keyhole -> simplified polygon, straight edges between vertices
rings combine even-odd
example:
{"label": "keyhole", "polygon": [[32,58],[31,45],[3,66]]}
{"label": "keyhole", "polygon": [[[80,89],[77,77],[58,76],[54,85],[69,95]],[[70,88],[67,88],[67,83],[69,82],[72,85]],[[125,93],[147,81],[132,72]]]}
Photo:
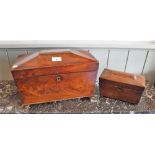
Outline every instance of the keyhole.
{"label": "keyhole", "polygon": [[118,87],[118,90],[122,92],[124,90],[120,87]]}
{"label": "keyhole", "polygon": [[115,86],[119,92],[123,92],[123,88],[119,87],[120,86]]}
{"label": "keyhole", "polygon": [[62,80],[62,77],[59,75],[56,76],[56,81],[59,82]]}

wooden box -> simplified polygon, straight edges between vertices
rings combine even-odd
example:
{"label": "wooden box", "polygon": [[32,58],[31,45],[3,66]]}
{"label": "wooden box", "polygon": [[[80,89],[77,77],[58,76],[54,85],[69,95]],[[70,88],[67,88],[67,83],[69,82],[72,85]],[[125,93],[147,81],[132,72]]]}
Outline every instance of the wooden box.
{"label": "wooden box", "polygon": [[106,69],[102,72],[102,73],[99,79],[100,96],[103,96],[107,97],[124,101],[136,104],[140,101],[141,96],[145,88],[145,80],[144,76],[135,75],[127,73],[117,71]]}
{"label": "wooden box", "polygon": [[53,101],[71,99],[75,98],[90,97],[93,95],[94,91],[99,62],[87,51],[63,50],[48,50],[46,51],[42,51],[31,54],[18,56],[12,68],[12,74],[19,92],[20,92],[23,103],[25,105],[35,104],[40,103]]}

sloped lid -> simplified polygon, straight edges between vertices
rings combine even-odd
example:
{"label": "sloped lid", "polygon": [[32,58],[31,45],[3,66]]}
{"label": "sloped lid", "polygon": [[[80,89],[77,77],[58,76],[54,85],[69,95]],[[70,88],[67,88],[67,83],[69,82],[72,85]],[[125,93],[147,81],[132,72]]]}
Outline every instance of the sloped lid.
{"label": "sloped lid", "polygon": [[17,57],[16,61],[12,67],[12,71],[17,70],[34,69],[38,68],[53,67],[63,66],[74,65],[84,63],[96,62],[97,60],[87,51],[79,51],[67,49],[63,50],[44,50],[34,53],[26,55],[22,55],[18,57]]}
{"label": "sloped lid", "polygon": [[124,84],[125,85],[135,86],[145,88],[145,77],[140,75],[135,75],[130,73],[126,73],[118,71],[116,71],[108,69],[104,69],[104,70],[101,75],[100,78],[100,79],[104,79],[106,80],[115,82]]}

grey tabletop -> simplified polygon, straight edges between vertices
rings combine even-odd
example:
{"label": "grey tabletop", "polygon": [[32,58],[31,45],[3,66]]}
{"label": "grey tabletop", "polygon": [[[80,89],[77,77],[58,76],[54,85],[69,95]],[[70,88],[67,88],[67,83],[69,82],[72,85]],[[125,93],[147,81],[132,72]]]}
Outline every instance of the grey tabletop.
{"label": "grey tabletop", "polygon": [[136,105],[129,104],[129,103],[116,100],[103,97],[100,97],[99,94],[98,86],[96,86],[96,91],[93,97],[89,98],[76,99],[61,101],[54,102],[41,104],[28,106],[23,106],[21,101],[20,96],[14,83],[14,81],[0,81],[0,113],[16,113],[14,114],[23,113],[27,113],[25,114],[34,113],[40,113],[47,114],[45,113],[54,114],[65,114],[63,113],[69,114],[71,113],[76,114],[74,113],[81,114],[129,114],[150,113],[155,113],[155,90],[154,86],[147,82],[146,88],[144,92],[140,102]]}

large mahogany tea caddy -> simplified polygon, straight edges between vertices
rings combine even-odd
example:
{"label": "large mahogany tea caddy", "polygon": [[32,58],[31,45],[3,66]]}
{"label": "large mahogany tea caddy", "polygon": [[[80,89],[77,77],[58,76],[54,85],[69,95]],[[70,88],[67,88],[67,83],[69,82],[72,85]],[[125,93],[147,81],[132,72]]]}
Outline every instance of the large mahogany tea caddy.
{"label": "large mahogany tea caddy", "polygon": [[95,85],[99,62],[87,51],[65,50],[47,50],[45,51],[41,51],[31,54],[18,56],[12,68],[12,74],[21,97],[23,104],[26,105],[42,103],[53,101],[63,100],[77,98],[89,97],[93,96]]}

